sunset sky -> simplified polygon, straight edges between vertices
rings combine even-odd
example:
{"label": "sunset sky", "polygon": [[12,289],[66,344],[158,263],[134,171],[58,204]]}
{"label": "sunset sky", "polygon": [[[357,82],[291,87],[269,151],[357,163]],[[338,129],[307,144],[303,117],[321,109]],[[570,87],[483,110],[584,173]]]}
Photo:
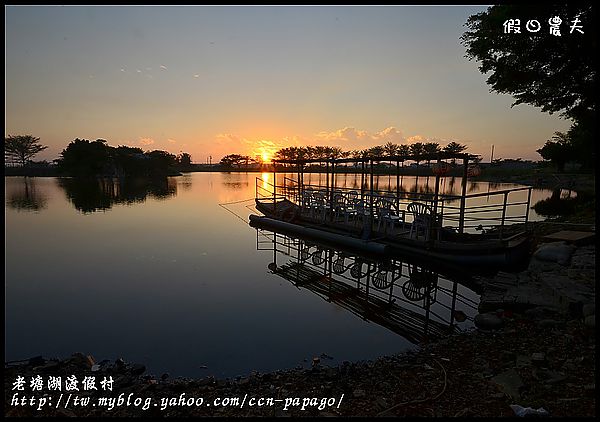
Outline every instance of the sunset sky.
{"label": "sunset sky", "polygon": [[398,143],[434,140],[444,145],[451,140],[467,144],[469,151],[489,160],[491,144],[495,144],[495,158],[541,159],[535,151],[557,131],[566,131],[571,122],[526,105],[511,107],[513,97],[491,93],[475,62],[468,62],[459,39],[468,16],[487,8],[472,6],[381,6],[377,7],[341,6],[240,6],[218,7],[196,6],[5,6],[6,60],[5,135],[31,134],[50,147],[35,158],[53,160],[74,138],[106,139],[111,146],[123,145],[190,153],[194,162],[205,163],[210,155],[213,163],[228,153],[262,155],[290,145],[327,145],[350,149],[361,149],[390,141]]}

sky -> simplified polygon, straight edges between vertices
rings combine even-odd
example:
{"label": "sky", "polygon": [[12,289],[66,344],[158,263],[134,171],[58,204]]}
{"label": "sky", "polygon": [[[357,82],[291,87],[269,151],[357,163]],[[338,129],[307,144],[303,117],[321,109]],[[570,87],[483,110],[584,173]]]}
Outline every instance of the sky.
{"label": "sky", "polygon": [[108,144],[190,153],[194,163],[216,162],[229,153],[268,157],[281,147],[315,145],[339,146],[345,150],[366,148],[386,143],[439,142],[442,146],[453,140],[467,145],[469,151],[489,161],[492,144],[495,158],[541,159],[535,151],[557,131],[567,131],[571,122],[528,105],[511,106],[513,97],[492,93],[476,62],[465,59],[465,48],[460,42],[468,16],[485,10],[487,6],[5,6],[5,135],[34,135],[48,148],[34,159],[54,160],[74,138],[108,140]]}

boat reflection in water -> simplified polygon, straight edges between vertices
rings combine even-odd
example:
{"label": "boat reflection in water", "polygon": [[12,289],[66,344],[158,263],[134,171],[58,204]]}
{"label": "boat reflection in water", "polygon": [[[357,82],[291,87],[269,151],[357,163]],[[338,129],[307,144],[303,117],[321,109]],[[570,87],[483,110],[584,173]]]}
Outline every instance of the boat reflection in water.
{"label": "boat reflection in water", "polygon": [[461,280],[468,280],[468,275],[460,275],[453,270],[446,274],[440,273],[444,269],[427,267],[417,263],[379,257],[313,241],[276,233],[262,229],[257,229],[257,249],[273,251],[273,261],[267,266],[271,272],[287,280],[300,289],[304,288],[316,294],[328,302],[333,303],[353,313],[363,319],[380,325],[402,336],[414,344],[420,344],[449,334],[466,330],[473,326],[472,319],[477,313],[478,293],[449,278],[460,276]]}

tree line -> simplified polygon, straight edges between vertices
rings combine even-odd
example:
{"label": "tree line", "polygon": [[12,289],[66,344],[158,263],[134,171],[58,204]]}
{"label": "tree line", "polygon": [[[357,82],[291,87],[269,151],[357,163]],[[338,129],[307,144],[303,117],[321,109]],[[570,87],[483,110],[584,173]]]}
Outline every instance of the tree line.
{"label": "tree line", "polygon": [[[111,147],[104,138],[93,141],[76,138],[60,154],[60,158],[54,160],[60,174],[72,176],[160,176],[172,174],[191,168],[191,154],[183,152],[177,155],[162,150],[144,151],[140,148],[125,146]],[[23,168],[32,162],[32,157],[49,147],[40,144],[40,138],[29,135],[10,135],[5,138],[5,162],[18,162]]]}
{"label": "tree line", "polygon": [[191,155],[187,153],[176,155],[160,150],[144,151],[138,147],[121,146],[113,147],[109,145],[105,139],[98,139],[93,141],[76,138],[61,152],[60,157],[56,162],[60,173],[76,176],[94,176],[98,175],[117,176],[164,176],[177,173],[179,168],[191,166]]}
{"label": "tree line", "polygon": [[289,147],[281,149],[275,153],[275,158],[280,159],[327,159],[350,158],[360,159],[361,158],[380,157],[402,155],[413,155],[418,156],[428,154],[434,154],[440,152],[459,153],[466,150],[468,146],[455,142],[451,142],[442,148],[438,142],[428,142],[426,143],[418,142],[411,144],[399,144],[388,142],[387,143],[360,150],[351,150],[345,151],[338,147],[321,146]]}
{"label": "tree line", "polygon": [[[361,159],[359,158],[381,157],[403,155],[413,155],[418,156],[428,154],[434,154],[439,152],[460,153],[466,150],[467,146],[453,141],[442,147],[438,142],[428,142],[426,143],[418,142],[411,144],[399,144],[388,142],[384,144],[360,150],[357,149],[344,151],[341,147],[323,146],[308,146],[294,147],[296,146],[282,148],[275,152],[274,158],[291,160],[302,159],[320,159],[324,160],[329,159],[350,158]],[[248,165],[260,163],[260,162],[247,156],[238,154],[229,154],[222,158],[220,162],[222,166],[227,168],[248,166]]]}

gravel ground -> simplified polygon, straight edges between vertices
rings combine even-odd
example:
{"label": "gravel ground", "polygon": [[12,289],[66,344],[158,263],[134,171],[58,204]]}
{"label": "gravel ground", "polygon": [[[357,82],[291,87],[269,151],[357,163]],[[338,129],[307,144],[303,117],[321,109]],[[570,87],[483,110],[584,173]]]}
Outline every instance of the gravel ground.
{"label": "gravel ground", "polygon": [[[539,307],[522,314],[502,313],[504,326],[497,331],[487,332],[476,329],[426,345],[416,352],[384,357],[373,362],[346,363],[331,369],[319,362],[310,370],[279,371],[266,374],[255,373],[248,377],[230,380],[163,378],[145,374],[143,365],[104,361],[99,365],[79,353],[63,361],[34,359],[21,365],[5,367],[5,416],[341,416],[515,416],[510,404],[537,409],[542,407],[552,416],[595,416],[595,330],[583,324],[581,320],[562,316]],[[96,394],[80,391],[48,391],[46,384],[41,392],[32,392],[29,383],[38,374],[45,380],[51,375],[63,375],[63,384],[67,376],[75,375],[80,382],[86,376],[114,378],[113,391],[100,391]],[[145,411],[141,402],[139,406],[94,406],[99,396],[119,398],[119,393],[123,399],[151,398],[152,403]],[[53,403],[37,411],[38,404],[14,405],[14,393],[21,397],[48,397]],[[245,406],[214,406],[216,397],[245,399]],[[249,406],[251,397],[274,398],[273,406]],[[73,406],[74,395],[92,398],[87,406]],[[25,391],[12,390],[18,375],[26,379]],[[192,397],[204,399],[201,405],[183,406],[183,402]],[[73,394],[70,405],[64,408],[68,393]],[[325,401],[319,410],[322,398],[330,398],[329,407]],[[56,403],[63,392],[62,405]],[[306,408],[301,410],[302,404],[306,399]]]}

